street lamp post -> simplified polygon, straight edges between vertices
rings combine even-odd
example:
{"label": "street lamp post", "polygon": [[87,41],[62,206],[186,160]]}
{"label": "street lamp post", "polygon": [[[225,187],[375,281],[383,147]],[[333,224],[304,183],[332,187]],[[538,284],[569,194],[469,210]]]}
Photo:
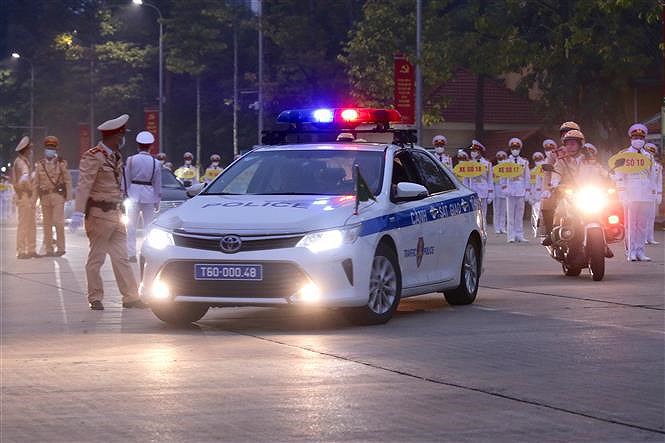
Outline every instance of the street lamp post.
{"label": "street lamp post", "polygon": [[159,68],[158,79],[159,87],[159,109],[158,124],[159,126],[158,131],[159,147],[160,153],[165,151],[164,147],[163,128],[163,104],[164,100],[163,93],[163,23],[163,16],[159,8],[152,4],[145,2],[142,0],[132,0],[135,5],[146,6],[153,9],[157,12],[159,20],[158,19],[159,29]]}
{"label": "street lamp post", "polygon": [[34,136],[34,68],[33,64],[30,60],[16,52],[12,53],[12,57],[16,59],[21,59],[21,58],[29,63],[31,76],[30,83],[30,139],[33,140]]}

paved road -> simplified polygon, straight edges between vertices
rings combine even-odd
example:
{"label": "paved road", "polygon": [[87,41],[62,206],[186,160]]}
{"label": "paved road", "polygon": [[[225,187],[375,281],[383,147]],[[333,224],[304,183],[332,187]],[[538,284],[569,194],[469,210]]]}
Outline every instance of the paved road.
{"label": "paved road", "polygon": [[403,301],[395,318],[385,326],[354,327],[332,313],[318,311],[241,308],[210,311],[197,326],[179,330],[159,322],[149,311],[122,310],[109,265],[104,268],[107,310],[102,313],[88,311],[84,296],[86,243],[82,235],[69,238],[68,253],[64,258],[16,261],[13,256],[15,230],[2,229],[1,282],[2,358],[1,441],[334,441],[622,441],[665,441],[665,408],[664,247],[649,247],[653,263],[629,263],[617,258],[609,262],[605,281],[593,282],[588,275],[566,279],[536,244],[505,244],[491,234],[485,271],[477,303],[467,307],[449,307],[440,295],[432,294]]}

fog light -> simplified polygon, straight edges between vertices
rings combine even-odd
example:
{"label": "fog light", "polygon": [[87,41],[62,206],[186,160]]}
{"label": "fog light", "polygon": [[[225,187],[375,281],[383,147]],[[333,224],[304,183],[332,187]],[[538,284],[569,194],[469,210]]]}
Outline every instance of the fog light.
{"label": "fog light", "polygon": [[151,294],[154,299],[159,299],[163,300],[169,298],[170,294],[170,290],[168,286],[160,280],[156,279],[153,283],[151,290]]}
{"label": "fog light", "polygon": [[297,300],[302,302],[311,303],[317,302],[320,298],[321,294],[320,289],[315,284],[310,282],[306,284],[298,291],[297,296]]}
{"label": "fog light", "polygon": [[613,225],[618,224],[620,220],[619,216],[615,215],[610,215],[608,218],[608,222]]}

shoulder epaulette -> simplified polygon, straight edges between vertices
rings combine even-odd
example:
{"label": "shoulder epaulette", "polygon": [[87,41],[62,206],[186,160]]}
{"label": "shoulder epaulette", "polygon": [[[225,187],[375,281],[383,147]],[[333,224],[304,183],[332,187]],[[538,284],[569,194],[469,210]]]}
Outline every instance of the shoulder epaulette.
{"label": "shoulder epaulette", "polygon": [[98,146],[96,146],[87,150],[85,154],[95,155],[99,153],[101,153],[106,157],[107,155],[104,149]]}

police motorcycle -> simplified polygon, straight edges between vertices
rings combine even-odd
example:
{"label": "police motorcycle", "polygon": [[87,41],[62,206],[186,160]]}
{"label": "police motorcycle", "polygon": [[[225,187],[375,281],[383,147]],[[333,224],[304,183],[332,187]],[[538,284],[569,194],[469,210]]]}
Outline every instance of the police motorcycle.
{"label": "police motorcycle", "polygon": [[[605,259],[614,257],[608,245],[623,240],[625,233],[622,217],[623,212],[614,188],[606,183],[599,182],[579,183],[573,182],[571,186],[559,185],[553,192],[558,192],[559,210],[563,215],[556,221],[550,234],[551,243],[545,247],[552,258],[561,263],[564,276],[579,276],[583,268],[589,268],[594,281],[602,280],[605,273]],[[543,171],[560,174],[551,164],[542,164]],[[540,223],[538,229],[539,235],[544,239],[548,234]]]}

